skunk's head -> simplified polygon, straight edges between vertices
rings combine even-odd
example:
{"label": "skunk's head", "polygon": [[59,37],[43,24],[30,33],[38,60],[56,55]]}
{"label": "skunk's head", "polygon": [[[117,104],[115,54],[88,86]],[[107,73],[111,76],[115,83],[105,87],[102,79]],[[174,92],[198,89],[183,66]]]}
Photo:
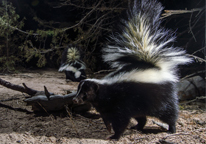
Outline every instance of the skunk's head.
{"label": "skunk's head", "polygon": [[76,104],[81,104],[85,102],[90,102],[92,103],[95,99],[99,88],[99,84],[96,83],[92,81],[86,80],[84,80],[80,82],[78,88],[76,96],[73,98],[73,102]]}

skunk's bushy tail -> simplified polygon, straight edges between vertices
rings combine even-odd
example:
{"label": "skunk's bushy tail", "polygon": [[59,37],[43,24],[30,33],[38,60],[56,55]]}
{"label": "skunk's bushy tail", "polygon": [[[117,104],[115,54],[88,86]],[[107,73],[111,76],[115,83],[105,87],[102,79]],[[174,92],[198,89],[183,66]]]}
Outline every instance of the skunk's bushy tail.
{"label": "skunk's bushy tail", "polygon": [[174,46],[171,44],[175,41],[176,37],[173,32],[164,28],[160,26],[161,22],[160,15],[163,9],[162,4],[154,0],[134,0],[134,2],[130,7],[127,13],[128,18],[126,20],[122,20],[123,25],[121,27],[122,30],[121,33],[114,34],[111,38],[110,42],[103,50],[103,60],[108,63],[114,68],[121,68],[129,65],[138,71],[141,67],[137,64],[145,63],[157,68],[173,75],[175,74],[175,68],[179,65],[190,63],[192,61],[190,57],[187,56],[185,50]]}

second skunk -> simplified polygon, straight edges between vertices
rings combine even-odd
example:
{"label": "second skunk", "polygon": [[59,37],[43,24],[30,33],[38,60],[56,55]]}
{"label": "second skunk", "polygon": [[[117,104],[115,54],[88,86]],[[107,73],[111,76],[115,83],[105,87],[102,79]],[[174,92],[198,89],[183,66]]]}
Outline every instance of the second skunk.
{"label": "second skunk", "polygon": [[60,72],[64,71],[66,75],[66,81],[76,81],[78,82],[86,78],[86,74],[85,71],[86,67],[84,63],[81,59],[82,59],[82,55],[80,51],[80,48],[76,46],[69,45],[63,52],[62,54],[61,63],[59,70],[59,72]]}

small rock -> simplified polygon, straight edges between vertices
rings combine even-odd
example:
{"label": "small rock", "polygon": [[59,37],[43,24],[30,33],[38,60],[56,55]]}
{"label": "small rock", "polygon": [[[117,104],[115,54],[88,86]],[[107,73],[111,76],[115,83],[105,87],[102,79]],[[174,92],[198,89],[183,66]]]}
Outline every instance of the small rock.
{"label": "small rock", "polygon": [[193,119],[193,121],[197,124],[201,125],[202,126],[206,124],[206,122],[202,120],[200,120],[200,119],[196,117],[196,118]]}

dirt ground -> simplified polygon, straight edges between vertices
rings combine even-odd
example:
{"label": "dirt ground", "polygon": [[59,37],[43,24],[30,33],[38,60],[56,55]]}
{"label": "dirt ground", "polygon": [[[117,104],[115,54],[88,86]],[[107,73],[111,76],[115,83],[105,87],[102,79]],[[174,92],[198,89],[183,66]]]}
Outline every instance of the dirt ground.
{"label": "dirt ground", "polygon": [[[97,144],[120,143],[128,144],[145,143],[171,144],[176,143],[194,144],[201,143],[206,143],[206,111],[197,106],[192,108],[189,106],[181,107],[179,118],[176,125],[177,131],[175,134],[167,134],[160,126],[153,124],[152,120],[158,121],[157,119],[149,118],[148,119],[144,132],[139,132],[135,130],[131,130],[128,128],[136,124],[133,119],[119,141],[110,141],[105,139],[111,135],[106,129],[101,118],[97,119],[92,119],[76,114],[71,117],[63,111],[55,112],[56,113],[48,112],[49,113],[44,112],[40,114],[36,114],[32,112],[31,106],[27,106],[23,101],[25,98],[26,94],[11,90],[0,85],[0,107],[0,144],[12,144],[16,143],[25,144],[35,144],[39,143],[48,144],[52,143],[61,144],[89,144],[93,143]],[[29,71],[22,73],[6,75],[1,74],[0,77],[1,78],[14,84],[21,85],[25,82],[28,87],[41,91],[44,85],[47,87],[50,92],[54,92],[56,94],[66,94],[66,90],[76,90],[78,83],[74,82],[66,82],[64,73],[58,73],[57,70],[52,70],[41,70]]]}

